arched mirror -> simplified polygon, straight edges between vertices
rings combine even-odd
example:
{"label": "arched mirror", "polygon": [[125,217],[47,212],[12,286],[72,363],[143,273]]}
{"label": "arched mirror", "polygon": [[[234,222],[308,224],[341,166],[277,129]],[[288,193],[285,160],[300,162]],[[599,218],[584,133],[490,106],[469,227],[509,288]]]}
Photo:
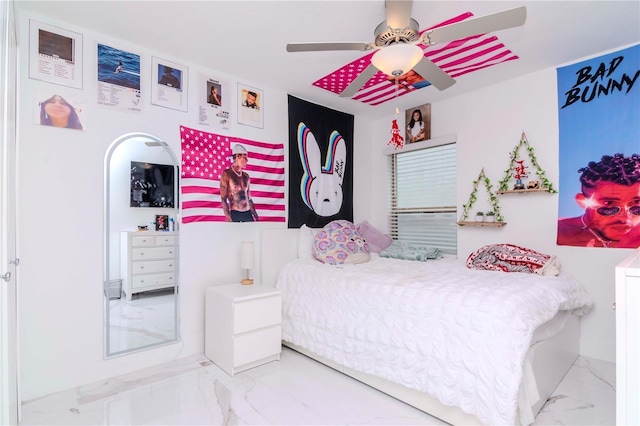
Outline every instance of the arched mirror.
{"label": "arched mirror", "polygon": [[105,358],[176,342],[179,338],[178,288],[179,284],[179,177],[178,160],[168,144],[154,136],[143,133],[132,133],[121,136],[112,143],[105,156],[104,245]]}

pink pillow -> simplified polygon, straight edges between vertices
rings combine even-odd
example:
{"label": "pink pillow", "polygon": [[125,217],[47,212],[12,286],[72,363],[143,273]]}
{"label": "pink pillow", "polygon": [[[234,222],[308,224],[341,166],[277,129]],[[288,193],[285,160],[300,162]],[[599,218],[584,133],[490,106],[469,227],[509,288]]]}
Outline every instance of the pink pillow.
{"label": "pink pillow", "polygon": [[372,225],[365,220],[361,223],[357,225],[357,230],[360,235],[362,235],[369,246],[370,252],[374,253],[378,253],[387,248],[393,243],[392,237],[379,231]]}

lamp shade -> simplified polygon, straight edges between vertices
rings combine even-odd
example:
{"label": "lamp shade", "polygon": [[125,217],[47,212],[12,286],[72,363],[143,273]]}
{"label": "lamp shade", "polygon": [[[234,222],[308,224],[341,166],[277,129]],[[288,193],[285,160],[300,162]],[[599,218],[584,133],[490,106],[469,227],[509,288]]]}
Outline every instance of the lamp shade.
{"label": "lamp shade", "polygon": [[240,257],[240,265],[241,269],[252,269],[254,265],[254,242],[250,241],[245,242],[241,242]]}
{"label": "lamp shade", "polygon": [[413,44],[397,43],[378,50],[371,59],[372,64],[381,71],[386,74],[392,76],[399,76],[411,70],[424,56],[424,51],[418,46]]}

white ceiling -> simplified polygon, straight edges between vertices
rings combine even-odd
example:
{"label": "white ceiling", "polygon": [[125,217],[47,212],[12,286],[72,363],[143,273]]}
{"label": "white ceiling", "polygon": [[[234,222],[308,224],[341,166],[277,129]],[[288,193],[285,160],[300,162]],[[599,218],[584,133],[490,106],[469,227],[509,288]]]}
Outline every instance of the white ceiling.
{"label": "white ceiling", "polygon": [[384,0],[332,1],[44,1],[16,0],[16,8],[30,11],[119,39],[126,43],[150,48],[163,54],[167,60],[196,64],[206,70],[218,70],[242,82],[258,84],[265,88],[276,88],[298,97],[339,110],[355,114],[385,115],[397,105],[401,110],[429,102],[433,102],[543,69],[565,64],[602,52],[640,41],[640,1],[414,1],[412,15],[423,29],[468,11],[480,16],[523,5],[527,6],[527,20],[524,26],[495,33],[500,40],[521,58],[458,77],[456,85],[442,92],[431,86],[378,106],[370,106],[312,86],[313,82],[366,53],[361,51],[287,53],[285,47],[288,42],[343,41],[372,42],[374,28],[385,19]]}

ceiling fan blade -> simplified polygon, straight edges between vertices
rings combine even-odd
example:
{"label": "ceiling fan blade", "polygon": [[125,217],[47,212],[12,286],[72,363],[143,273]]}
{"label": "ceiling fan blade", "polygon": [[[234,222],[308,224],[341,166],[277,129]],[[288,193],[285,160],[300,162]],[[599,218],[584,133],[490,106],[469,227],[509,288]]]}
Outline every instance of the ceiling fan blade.
{"label": "ceiling fan blade", "polygon": [[426,57],[423,57],[412,69],[439,90],[445,90],[457,82],[439,67]]}
{"label": "ceiling fan blade", "polygon": [[331,43],[319,42],[317,43],[291,43],[287,44],[286,49],[289,52],[325,51],[350,50],[359,50],[363,51],[371,49],[370,43],[354,42],[339,42]]}
{"label": "ceiling fan blade", "polygon": [[425,32],[422,39],[426,44],[434,44],[452,41],[479,34],[483,34],[523,25],[526,20],[526,6],[516,8],[452,24]]}
{"label": "ceiling fan blade", "polygon": [[412,0],[385,0],[386,14],[386,22],[388,26],[394,29],[403,29],[410,26],[412,4]]}
{"label": "ceiling fan blade", "polygon": [[345,89],[339,96],[342,97],[351,97],[357,93],[367,81],[373,77],[378,71],[377,67],[370,65],[361,72]]}

